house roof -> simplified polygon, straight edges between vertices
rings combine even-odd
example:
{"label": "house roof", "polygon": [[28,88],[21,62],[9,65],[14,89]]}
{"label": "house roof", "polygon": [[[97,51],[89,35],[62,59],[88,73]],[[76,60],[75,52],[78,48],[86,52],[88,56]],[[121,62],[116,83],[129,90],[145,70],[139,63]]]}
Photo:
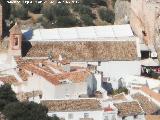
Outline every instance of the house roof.
{"label": "house roof", "polygon": [[114,103],[114,105],[118,110],[118,115],[122,117],[131,116],[138,115],[143,113],[143,111],[140,106],[138,102],[136,101],[131,101],[133,102],[128,102]]}
{"label": "house roof", "polygon": [[[112,38],[117,40],[119,40],[115,38],[133,37],[134,36],[130,26],[129,24],[124,24],[126,25],[115,25],[99,26],[95,26],[79,27],[63,28],[45,29],[27,30],[22,30],[25,40],[34,41],[58,41],[80,41],[78,40],[82,41],[84,40],[91,41],[95,41],[102,38]],[[101,39],[104,40],[109,40],[107,39]]]}
{"label": "house roof", "polygon": [[18,82],[16,78],[13,76],[3,76],[1,77],[0,75],[0,82],[5,83],[13,84]]}
{"label": "house roof", "polygon": [[10,34],[20,34],[21,36],[22,33],[19,25],[15,24],[9,31],[10,31]]}
{"label": "house roof", "polygon": [[41,101],[42,105],[45,105],[49,110],[50,111],[59,112],[63,112],[68,111],[66,112],[73,111],[97,111],[102,110],[102,108],[99,101],[95,99],[76,99],[74,100],[49,100]]}
{"label": "house roof", "polygon": [[32,46],[28,51],[26,54],[25,52],[28,48],[28,46],[25,47],[26,43],[24,41],[23,50],[22,48],[23,55],[25,55],[27,57],[48,57],[49,53],[52,52],[53,59],[55,59],[57,60],[60,54],[64,54],[68,60],[73,61],[109,61],[107,60],[114,61],[122,61],[136,60],[138,55],[137,54],[137,49],[136,42],[134,41],[66,41],[60,42],[62,41],[59,41],[55,42],[32,42]]}
{"label": "house roof", "polygon": [[145,96],[140,93],[136,93],[132,95],[132,98],[138,101],[140,104],[143,110],[146,114],[152,114],[156,112],[159,108],[151,101]]}
{"label": "house roof", "polygon": [[155,92],[147,87],[148,86],[143,86],[140,90],[147,94],[148,95],[152,98],[158,101],[159,103],[160,101],[160,94]]}
{"label": "house roof", "polygon": [[[18,65],[20,69],[19,71],[24,71],[23,74],[25,74],[20,76],[26,76],[26,73],[28,78],[28,75],[29,77],[28,72],[34,73],[40,76],[41,76],[50,82],[55,85],[57,85],[61,84],[60,80],[65,80],[67,79],[73,82],[74,83],[85,82],[85,81],[87,78],[91,73],[86,69],[82,69],[77,71],[65,72],[62,71],[61,73],[54,73],[50,68],[49,70],[48,66],[53,67],[50,65],[55,63],[49,62],[47,65],[47,61],[41,60],[43,61],[39,60],[21,60],[16,62],[18,62]],[[41,68],[39,65],[39,63],[42,63],[43,65]],[[56,65],[55,68],[56,70]]]}
{"label": "house roof", "polygon": [[34,65],[29,65],[25,67],[25,69],[39,75],[43,77],[50,82],[55,85],[56,85],[60,84],[60,80],[68,79],[72,81],[74,83],[81,82],[85,81],[87,77],[89,74],[89,72],[85,70],[86,71],[77,71],[65,73],[59,74],[53,74],[46,71],[42,68],[40,68]]}
{"label": "house roof", "polygon": [[145,116],[146,120],[160,120],[160,115],[147,115]]}
{"label": "house roof", "polygon": [[115,95],[111,98],[114,100],[127,100],[124,93],[120,93],[120,94]]}

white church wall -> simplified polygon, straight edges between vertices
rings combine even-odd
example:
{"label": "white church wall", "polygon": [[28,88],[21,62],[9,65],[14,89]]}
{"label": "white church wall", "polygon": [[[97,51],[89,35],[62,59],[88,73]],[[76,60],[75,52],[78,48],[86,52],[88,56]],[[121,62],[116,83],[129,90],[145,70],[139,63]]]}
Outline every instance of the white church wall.
{"label": "white church wall", "polygon": [[97,69],[100,71],[104,71],[103,72],[104,77],[109,77],[114,78],[124,75],[140,75],[141,71],[141,66],[139,61],[110,61],[106,62],[102,62],[100,67],[99,65]]}

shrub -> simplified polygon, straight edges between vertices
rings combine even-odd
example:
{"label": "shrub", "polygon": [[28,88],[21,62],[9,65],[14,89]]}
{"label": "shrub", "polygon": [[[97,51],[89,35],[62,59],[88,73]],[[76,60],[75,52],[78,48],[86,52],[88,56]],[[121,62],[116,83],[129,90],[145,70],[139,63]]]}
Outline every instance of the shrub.
{"label": "shrub", "polygon": [[11,12],[12,18],[14,15],[15,18],[19,18],[23,20],[29,19],[28,18],[28,10],[22,6],[14,6],[14,4],[11,8]]}
{"label": "shrub", "polygon": [[83,20],[84,24],[87,25],[94,25],[93,20],[93,18],[86,14],[84,14],[81,16],[81,20]]}
{"label": "shrub", "polygon": [[5,85],[0,86],[0,111],[2,111],[5,106],[6,105],[10,103],[18,101],[17,100],[16,95],[9,84],[5,84]]}
{"label": "shrub", "polygon": [[34,3],[33,4],[29,4],[27,7],[28,10],[36,14],[40,13],[42,6],[42,4]]}
{"label": "shrub", "polygon": [[[5,106],[4,111],[3,109],[3,114],[6,116],[7,120],[56,120],[56,119],[52,118],[47,115],[48,110],[49,109],[44,106],[43,105],[32,102],[13,102],[15,103],[11,103]],[[60,120],[58,119],[58,117],[57,120]]]}
{"label": "shrub", "polygon": [[55,11],[55,15],[58,16],[69,16],[71,14],[70,11],[70,10],[67,5],[61,4],[57,4],[53,10]]}
{"label": "shrub", "polygon": [[74,5],[74,9],[73,7],[74,11],[75,11],[81,14],[87,14],[91,16],[92,16],[92,11],[90,7],[85,5],[80,4],[76,5],[78,4]]}
{"label": "shrub", "polygon": [[55,6],[51,6],[47,8],[45,6],[42,10],[42,14],[49,20],[52,21],[59,17],[60,16],[69,16],[71,14],[69,9],[68,6],[67,6],[63,4],[59,4]]}
{"label": "shrub", "polygon": [[82,3],[85,5],[91,5],[97,1],[95,0],[82,0]]}
{"label": "shrub", "polygon": [[[40,13],[41,9],[43,5],[42,3],[37,3],[37,0],[27,0],[28,1],[30,2],[29,4],[27,4],[25,3],[26,0],[21,0],[21,3],[23,7],[26,8],[28,11],[30,11],[34,13],[37,14],[37,13]],[[32,2],[32,3],[31,3]]]}
{"label": "shrub", "polygon": [[78,20],[75,18],[71,16],[61,16],[57,18],[56,26],[59,27],[71,27],[75,26],[79,24],[79,20]]}
{"label": "shrub", "polygon": [[49,6],[48,8],[44,7],[43,8],[41,12],[49,21],[53,21],[55,19],[55,15],[54,6]]}
{"label": "shrub", "polygon": [[49,21],[48,19],[41,17],[40,17],[37,22],[41,23],[42,26],[47,29],[55,27],[54,26],[53,22],[54,23],[53,21]]}
{"label": "shrub", "polygon": [[115,15],[113,11],[103,8],[101,9],[99,9],[99,12],[98,10],[100,18],[103,20],[113,24],[115,19]]}
{"label": "shrub", "polygon": [[120,88],[115,90],[113,90],[112,95],[114,95],[119,94],[125,92],[123,93],[128,94],[128,89],[124,87]]}

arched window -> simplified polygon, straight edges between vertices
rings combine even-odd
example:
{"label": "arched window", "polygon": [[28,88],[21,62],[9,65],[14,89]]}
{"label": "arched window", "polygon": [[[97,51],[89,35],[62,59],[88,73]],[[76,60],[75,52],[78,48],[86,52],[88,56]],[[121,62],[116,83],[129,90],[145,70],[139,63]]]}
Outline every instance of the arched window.
{"label": "arched window", "polygon": [[18,38],[16,36],[14,39],[14,46],[18,46]]}

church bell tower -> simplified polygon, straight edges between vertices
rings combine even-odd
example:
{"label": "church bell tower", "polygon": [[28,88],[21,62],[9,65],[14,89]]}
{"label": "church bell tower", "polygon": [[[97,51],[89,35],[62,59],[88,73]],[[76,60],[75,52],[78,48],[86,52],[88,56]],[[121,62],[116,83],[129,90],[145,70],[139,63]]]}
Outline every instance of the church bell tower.
{"label": "church bell tower", "polygon": [[9,51],[10,55],[15,56],[21,56],[21,52],[22,40],[22,33],[19,25],[17,25],[17,23],[10,29],[10,34],[9,43],[8,47],[9,45]]}

